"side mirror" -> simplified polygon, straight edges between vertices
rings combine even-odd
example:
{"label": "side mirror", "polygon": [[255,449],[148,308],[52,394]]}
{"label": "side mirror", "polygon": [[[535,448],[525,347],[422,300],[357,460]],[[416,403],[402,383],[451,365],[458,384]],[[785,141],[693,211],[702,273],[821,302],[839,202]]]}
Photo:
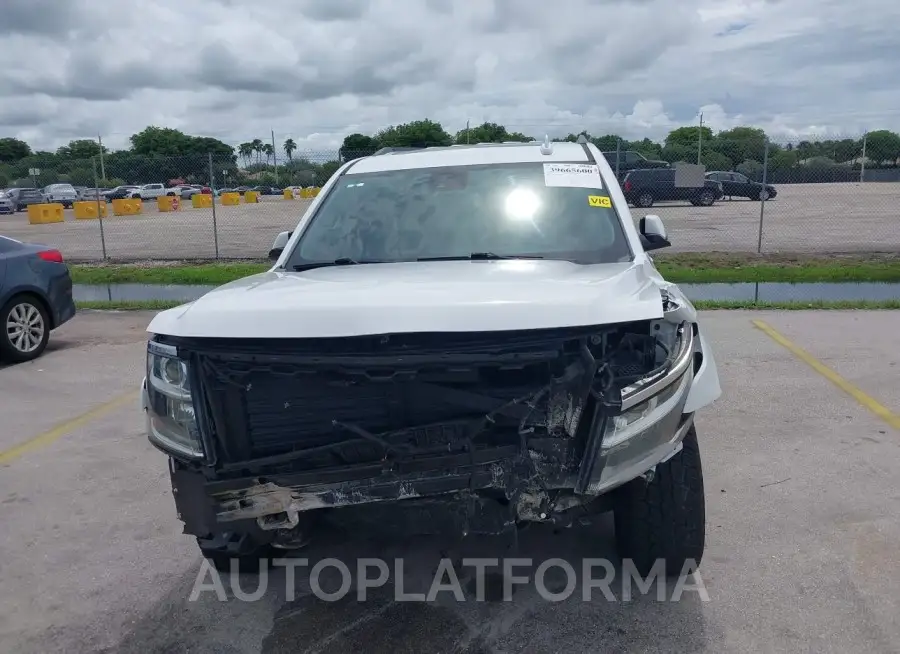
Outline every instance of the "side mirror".
{"label": "side mirror", "polygon": [[669,247],[671,244],[667,237],[667,233],[661,218],[657,215],[647,215],[639,220],[639,231],[643,247],[646,251]]}
{"label": "side mirror", "polygon": [[268,258],[276,262],[283,252],[293,232],[291,231],[286,231],[278,234],[274,242],[272,247],[268,253]]}

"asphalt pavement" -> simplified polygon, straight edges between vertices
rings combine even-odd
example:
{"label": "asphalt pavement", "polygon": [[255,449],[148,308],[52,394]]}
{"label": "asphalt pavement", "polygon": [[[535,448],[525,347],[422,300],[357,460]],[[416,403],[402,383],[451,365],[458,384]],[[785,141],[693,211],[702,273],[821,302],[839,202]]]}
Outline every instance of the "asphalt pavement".
{"label": "asphalt pavement", "polygon": [[[53,335],[47,354],[34,363],[0,368],[0,652],[210,652],[223,653],[266,652],[534,652],[899,652],[900,648],[900,425],[899,312],[707,312],[701,317],[712,338],[724,389],[723,397],[697,419],[707,494],[707,550],[697,577],[708,595],[688,589],[672,602],[673,588],[625,597],[624,588],[613,583],[613,602],[598,593],[586,603],[580,588],[565,601],[549,602],[529,583],[518,587],[511,601],[475,601],[469,587],[462,602],[445,592],[433,602],[395,602],[392,584],[369,591],[366,602],[357,602],[356,591],[335,602],[321,600],[302,581],[289,600],[283,567],[269,571],[259,600],[245,601],[235,596],[252,592],[261,577],[241,576],[238,590],[226,584],[226,601],[206,590],[191,602],[203,561],[175,515],[164,457],[147,443],[137,392],[144,363],[147,313],[84,312]],[[349,560],[361,555],[404,560],[408,593],[429,588],[444,544],[427,540],[399,543],[356,538],[327,537],[301,556]],[[614,558],[612,522],[605,518],[586,530],[530,528],[522,534],[517,557],[565,559],[578,571],[584,558]]]}

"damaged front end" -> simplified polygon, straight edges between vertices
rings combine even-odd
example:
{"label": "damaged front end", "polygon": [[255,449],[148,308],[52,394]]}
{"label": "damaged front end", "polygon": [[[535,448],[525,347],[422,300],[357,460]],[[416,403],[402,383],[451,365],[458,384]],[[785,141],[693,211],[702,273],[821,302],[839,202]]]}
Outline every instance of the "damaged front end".
{"label": "damaged front end", "polygon": [[601,507],[603,494],[651,470],[676,452],[693,419],[683,411],[694,374],[703,360],[695,323],[683,319],[676,307],[662,319],[586,327],[504,332],[418,333],[327,339],[194,339],[157,336],[150,342],[145,396],[150,440],[169,455],[177,508],[188,532],[199,537],[250,528],[273,539],[290,537],[308,514],[340,508],[342,513],[364,512],[389,504],[432,515],[436,503],[448,509],[459,532],[496,533],[520,521],[566,522],[579,512]]}

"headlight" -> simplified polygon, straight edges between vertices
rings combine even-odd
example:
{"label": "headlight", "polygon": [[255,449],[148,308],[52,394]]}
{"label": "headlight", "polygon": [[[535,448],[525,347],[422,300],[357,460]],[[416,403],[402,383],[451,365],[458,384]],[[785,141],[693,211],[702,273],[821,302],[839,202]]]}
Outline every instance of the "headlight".
{"label": "headlight", "polygon": [[608,449],[616,446],[646,429],[671,412],[686,389],[688,378],[686,374],[684,379],[670,385],[657,394],[611,418],[607,424],[607,428],[602,441],[602,449]]}
{"label": "headlight", "polygon": [[176,348],[151,341],[148,345],[147,362],[148,426],[148,436],[153,443],[162,449],[173,454],[195,459],[204,457],[192,399],[187,362],[178,358]]}
{"label": "headlight", "polygon": [[689,372],[693,358],[694,341],[692,329],[688,326],[682,325],[679,329],[676,350],[673,354],[670,364],[666,370],[636,382],[623,390],[622,412],[609,420],[603,438],[601,447],[605,450],[614,447],[647,429],[672,412],[687,391],[692,376]]}

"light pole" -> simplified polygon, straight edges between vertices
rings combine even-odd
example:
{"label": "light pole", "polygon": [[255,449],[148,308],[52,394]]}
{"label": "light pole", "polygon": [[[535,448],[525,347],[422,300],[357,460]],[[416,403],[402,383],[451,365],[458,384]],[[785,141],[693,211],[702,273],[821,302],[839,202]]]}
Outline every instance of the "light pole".
{"label": "light pole", "polygon": [[702,110],[699,115],[698,145],[697,163],[699,166],[701,162],[702,140],[703,116]]}

